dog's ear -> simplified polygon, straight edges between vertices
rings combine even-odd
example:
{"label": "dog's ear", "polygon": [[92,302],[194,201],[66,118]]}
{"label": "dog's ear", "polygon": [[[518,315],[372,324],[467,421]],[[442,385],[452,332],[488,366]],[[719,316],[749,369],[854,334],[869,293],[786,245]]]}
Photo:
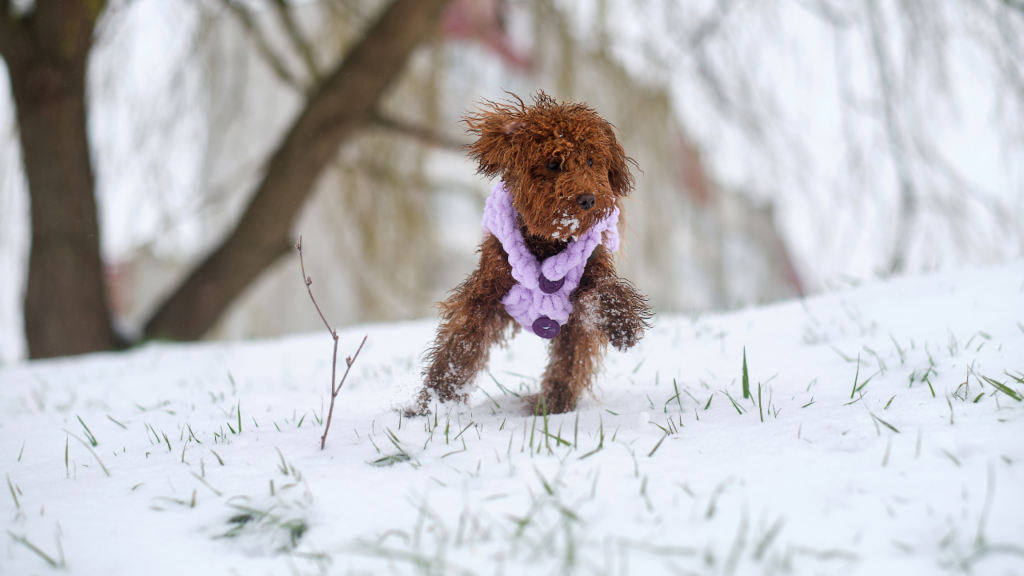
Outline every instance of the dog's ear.
{"label": "dog's ear", "polygon": [[468,115],[462,119],[468,128],[467,132],[478,137],[474,143],[462,147],[478,164],[478,172],[488,177],[494,177],[508,170],[516,160],[513,144],[514,137],[524,126],[523,117],[525,108],[519,99],[520,108],[510,103],[500,103],[485,101],[475,114]]}
{"label": "dog's ear", "polygon": [[605,130],[608,141],[608,150],[610,154],[609,169],[609,183],[615,195],[621,197],[627,196],[634,189],[634,179],[629,168],[630,163],[636,167],[636,162],[627,156],[622,146],[618,141],[615,135],[613,126],[605,121]]}

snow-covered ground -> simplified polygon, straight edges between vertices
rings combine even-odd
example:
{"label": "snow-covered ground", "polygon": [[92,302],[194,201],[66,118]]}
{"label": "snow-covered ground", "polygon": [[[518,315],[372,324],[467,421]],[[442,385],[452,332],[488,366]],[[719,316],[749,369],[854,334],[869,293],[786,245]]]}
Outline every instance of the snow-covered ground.
{"label": "snow-covered ground", "polygon": [[[6,533],[0,553],[0,574],[31,574],[96,574],[474,573],[735,574],[1024,574],[1024,402],[1024,266],[1017,262],[1005,266],[844,286],[827,295],[755,309],[693,318],[662,316],[636,350],[610,354],[593,396],[585,396],[575,413],[540,418],[524,414],[517,395],[534,389],[545,359],[543,342],[522,333],[507,350],[497,350],[469,405],[445,407],[430,419],[402,419],[393,408],[409,399],[417,386],[421,353],[432,337],[432,322],[364,326],[341,332],[340,355],[351,354],[365,333],[369,339],[340,395],[325,450],[320,450],[333,344],[326,331],[258,343],[151,344],[130,352],[24,364],[0,370],[0,471],[5,475],[0,511]],[[744,347],[753,399],[742,398]]]}

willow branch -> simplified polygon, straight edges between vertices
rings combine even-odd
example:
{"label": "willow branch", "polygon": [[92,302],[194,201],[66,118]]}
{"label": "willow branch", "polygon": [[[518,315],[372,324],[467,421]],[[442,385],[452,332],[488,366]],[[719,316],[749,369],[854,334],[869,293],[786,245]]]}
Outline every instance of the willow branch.
{"label": "willow branch", "polygon": [[253,40],[256,50],[264,60],[284,83],[301,92],[306,93],[306,87],[294,76],[281,59],[273,50],[247,10],[242,6],[229,0],[222,0],[223,4],[234,14],[245,30],[246,34]]}
{"label": "willow branch", "polygon": [[301,56],[311,80],[313,86],[318,86],[322,82],[322,77],[316,65],[314,56],[311,47],[302,34],[293,18],[285,0],[273,0],[272,3],[276,9],[280,20],[290,39]]}
{"label": "willow branch", "polygon": [[426,144],[446,149],[454,150],[459,148],[463,145],[461,141],[425,126],[410,123],[376,113],[371,120],[373,124],[382,128],[417,139]]}
{"label": "willow branch", "polygon": [[868,18],[872,50],[876,65],[885,121],[884,125],[896,174],[900,197],[900,216],[894,248],[888,267],[889,273],[899,273],[904,270],[911,229],[917,208],[917,197],[906,153],[905,142],[896,109],[894,82],[892,64],[885,46],[882,16],[876,0],[867,0]]}

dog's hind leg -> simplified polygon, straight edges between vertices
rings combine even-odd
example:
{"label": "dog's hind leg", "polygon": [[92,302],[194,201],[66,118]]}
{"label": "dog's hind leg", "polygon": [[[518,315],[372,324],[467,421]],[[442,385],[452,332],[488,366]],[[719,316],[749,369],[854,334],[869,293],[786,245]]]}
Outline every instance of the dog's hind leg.
{"label": "dog's hind leg", "polygon": [[434,342],[427,354],[428,365],[425,370],[424,387],[417,399],[417,406],[411,412],[426,413],[435,397],[442,402],[464,401],[468,395],[464,389],[487,364],[491,347],[504,341],[513,323],[512,319],[505,311],[500,299],[514,284],[505,255],[496,239],[489,237],[482,243],[480,265],[449,297],[441,306],[441,322]]}
{"label": "dog's hind leg", "polygon": [[511,319],[502,309],[496,310],[478,301],[472,301],[444,320],[439,328],[435,342],[428,353],[429,365],[425,372],[424,388],[419,397],[421,404],[431,401],[430,391],[434,391],[441,402],[464,401],[468,395],[463,389],[467,384],[472,383],[476,376],[487,364],[490,348],[503,340]]}

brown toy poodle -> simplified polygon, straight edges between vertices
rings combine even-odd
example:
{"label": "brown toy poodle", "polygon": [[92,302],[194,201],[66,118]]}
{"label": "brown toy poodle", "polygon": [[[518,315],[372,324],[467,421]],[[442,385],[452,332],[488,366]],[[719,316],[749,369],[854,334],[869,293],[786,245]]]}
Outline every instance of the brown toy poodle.
{"label": "brown toy poodle", "polygon": [[628,159],[610,124],[584,103],[558,102],[540,91],[529,106],[514,94],[515,102],[489,103],[463,120],[477,140],[465,149],[479,165],[479,173],[489,177],[500,176],[485,209],[479,267],[440,304],[441,322],[427,357],[424,386],[409,413],[427,413],[434,402],[465,401],[476,376],[487,364],[490,348],[521,329],[551,340],[549,362],[543,377],[540,394],[530,398],[527,407],[532,412],[539,402],[548,413],[571,412],[583,391],[591,385],[609,342],[619,350],[629,349],[641,339],[652,315],[645,298],[632,284],[616,275],[612,254],[618,247],[619,201],[634,188]]}

